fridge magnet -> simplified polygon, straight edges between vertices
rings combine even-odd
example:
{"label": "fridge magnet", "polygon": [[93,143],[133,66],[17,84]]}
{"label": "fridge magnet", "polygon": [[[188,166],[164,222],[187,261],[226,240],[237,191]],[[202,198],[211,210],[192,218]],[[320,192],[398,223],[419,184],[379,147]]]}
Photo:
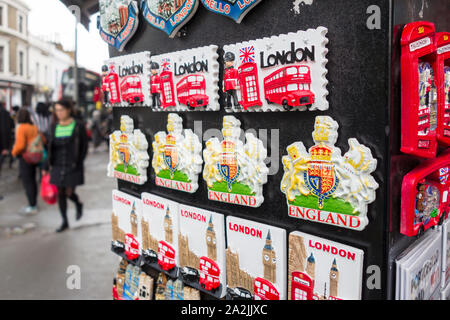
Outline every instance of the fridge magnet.
{"label": "fridge magnet", "polygon": [[147,169],[149,164],[148,145],[146,137],[140,129],[134,129],[134,124],[133,119],[128,116],[122,115],[120,121],[120,131],[118,130],[114,131],[110,136],[110,151],[109,149],[110,159],[107,169],[107,176],[140,185],[144,184],[147,180]]}
{"label": "fridge magnet", "polygon": [[428,229],[442,223],[448,215],[449,211],[449,196],[448,194],[450,186],[449,172],[450,166],[450,152],[446,151],[437,158],[424,161],[416,168],[403,177],[402,187],[401,216],[400,232],[405,235],[410,236],[422,235]]}
{"label": "fridge magnet", "polygon": [[183,277],[183,281],[187,282],[190,286],[203,291],[218,298],[224,297],[226,293],[226,273],[225,244],[225,233],[224,216],[220,214],[189,206],[179,205],[179,229],[178,240],[180,263],[180,273]]}
{"label": "fridge magnet", "polygon": [[209,139],[206,143],[206,147],[203,152],[205,164],[203,172],[203,177],[207,184],[208,192],[208,197],[210,200],[252,207],[258,207],[264,202],[263,191],[263,186],[267,181],[268,168],[264,162],[267,156],[267,152],[261,140],[257,138],[251,133],[245,133],[246,144],[240,140],[241,132],[241,122],[233,116],[224,116],[222,133],[224,138],[221,142],[216,137]]}
{"label": "fridge magnet", "polygon": [[178,204],[170,200],[147,193],[142,193],[142,219],[141,223],[142,229],[142,246],[143,256],[146,263],[155,268],[164,271],[172,277],[176,277],[177,271],[176,265],[179,265],[178,240],[178,231],[179,227],[178,212]]}
{"label": "fridge magnet", "polygon": [[289,300],[361,300],[364,251],[356,248],[322,238],[299,232],[293,232],[289,236],[288,287]]}
{"label": "fridge magnet", "polygon": [[197,0],[142,0],[141,4],[143,15],[150,25],[168,34],[170,38],[174,38],[177,33],[193,16],[197,10],[199,4]]}
{"label": "fridge magnet", "polygon": [[[107,106],[146,106],[150,105],[150,51],[143,52],[115,57],[107,60],[102,68],[103,75],[102,88],[108,97],[108,102]],[[110,70],[107,72],[103,70]]]}
{"label": "fridge magnet", "polygon": [[225,110],[229,112],[248,111],[324,111],[330,107],[327,98],[328,92],[326,88],[328,81],[326,77],[327,72],[326,65],[328,61],[326,57],[328,50],[327,28],[323,27],[302,31],[224,46],[224,68],[223,89],[225,96]]}
{"label": "fridge magnet", "polygon": [[287,147],[288,154],[282,158],[284,174],[281,184],[281,190],[286,196],[288,203],[288,215],[292,217],[360,231],[368,224],[367,211],[368,204],[372,203],[375,199],[378,185],[372,175],[377,166],[377,160],[373,158],[371,150],[360,143],[354,138],[348,139],[349,151],[342,156],[340,149],[335,146],[338,136],[338,123],[328,116],[317,116],[315,122],[315,128],[313,135],[315,145],[307,151],[302,141],[294,143]]}
{"label": "fridge magnet", "polygon": [[425,158],[435,158],[437,149],[436,131],[437,125],[437,95],[435,81],[436,54],[435,33],[434,24],[427,22],[415,22],[406,25],[402,33],[401,44],[402,49],[401,58],[401,152]]}
{"label": "fridge magnet", "polygon": [[442,232],[442,241],[443,247],[442,245],[443,250],[442,261],[442,282],[441,287],[443,288],[448,287],[449,284],[450,286],[450,219],[447,219],[443,225]]}
{"label": "fridge magnet", "polygon": [[155,299],[156,300],[165,300],[165,295],[167,280],[167,276],[162,272],[160,273],[159,274],[156,282]]}
{"label": "fridge magnet", "polygon": [[203,161],[202,156],[202,145],[197,135],[190,129],[183,129],[182,118],[178,115],[172,113],[168,115],[167,133],[162,131],[157,133],[154,137],[152,166],[156,176],[155,181],[157,186],[168,188],[190,193],[194,193],[198,188],[198,175],[201,173]]}
{"label": "fridge magnet", "polygon": [[439,143],[444,146],[450,146],[450,32],[441,32],[436,34],[436,38],[435,38],[437,47],[436,64],[436,80],[437,92],[438,114],[438,122],[436,136]]}
{"label": "fridge magnet", "polygon": [[99,9],[100,13],[98,17],[97,27],[101,37],[105,42],[119,51],[123,50],[125,46],[132,37],[137,29],[139,22],[139,18],[138,16],[139,10],[137,2],[133,0],[99,0]]}
{"label": "fridge magnet", "polygon": [[398,257],[396,261],[397,267],[396,300],[428,300],[432,299],[435,292],[440,288],[442,267],[441,263],[442,253],[442,238],[440,230],[430,232],[426,237],[422,238]]}
{"label": "fridge magnet", "polygon": [[[286,300],[286,284],[287,280],[286,275],[286,263],[287,259],[286,252],[286,230],[275,227],[239,218],[228,216],[226,220],[226,228],[227,244],[226,255],[227,289],[228,297],[232,299],[247,299],[252,296],[256,300]],[[241,245],[245,242],[245,246]]]}
{"label": "fridge magnet", "polygon": [[113,190],[112,194],[113,202],[112,209],[113,207],[112,218],[112,235],[113,239],[112,244],[112,250],[120,254],[124,252],[125,256],[128,260],[135,261],[139,258],[141,249],[140,248],[140,221],[142,213],[141,200],[139,199],[117,190]]}
{"label": "fridge magnet", "polygon": [[261,2],[261,0],[208,0],[201,0],[202,4],[209,10],[215,13],[221,14],[234,20],[235,22],[240,23],[243,19],[255,6]]}
{"label": "fridge magnet", "polygon": [[152,56],[151,61],[151,106],[153,110],[158,111],[218,111],[220,108],[218,87],[219,77],[218,46],[210,46],[174,52],[156,56]]}
{"label": "fridge magnet", "polygon": [[123,298],[123,286],[125,282],[125,279],[126,269],[128,265],[128,261],[126,259],[122,259],[120,263],[119,268],[116,275],[114,284],[113,289],[113,297],[117,300],[122,300]]}
{"label": "fridge magnet", "polygon": [[154,281],[152,277],[148,276],[146,273],[141,271],[139,279],[139,283],[138,288],[136,300],[152,300],[153,298],[153,285]]}
{"label": "fridge magnet", "polygon": [[136,300],[138,291],[141,272],[141,270],[138,266],[134,266],[130,264],[129,264],[126,269],[125,277],[125,281],[123,289],[123,300]]}

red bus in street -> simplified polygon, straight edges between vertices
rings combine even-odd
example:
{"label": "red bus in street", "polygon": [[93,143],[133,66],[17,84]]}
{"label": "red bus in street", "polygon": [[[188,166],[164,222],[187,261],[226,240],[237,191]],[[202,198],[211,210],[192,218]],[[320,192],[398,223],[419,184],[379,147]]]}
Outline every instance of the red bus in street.
{"label": "red bus in street", "polygon": [[214,290],[220,286],[220,278],[219,280],[220,273],[220,269],[217,263],[211,259],[204,256],[200,258],[199,267],[200,279],[200,283],[205,290]]}
{"label": "red bus in street", "polygon": [[273,284],[269,281],[265,279],[258,277],[257,277],[254,282],[254,294],[255,300],[279,300],[279,293]]}
{"label": "red bus in street", "polygon": [[268,76],[264,80],[264,85],[265,97],[268,103],[274,103],[282,105],[286,111],[298,106],[307,106],[309,109],[315,101],[315,96],[311,89],[311,77],[310,68],[305,65],[300,65],[298,66],[287,66],[279,69]]}
{"label": "red bus in street", "polygon": [[158,247],[158,262],[162,269],[166,271],[173,269],[175,266],[175,251],[171,245],[164,241],[160,241]]}
{"label": "red bus in street", "polygon": [[205,93],[206,87],[206,83],[205,79],[203,75],[189,75],[182,78],[178,83],[176,87],[177,93],[177,98],[179,103],[187,106],[191,110],[197,107],[201,107],[209,105],[209,97]]}
{"label": "red bus in street", "polygon": [[139,256],[139,244],[138,242],[132,234],[126,234],[125,237],[125,254],[128,259],[131,260],[137,259]]}
{"label": "red bus in street", "polygon": [[127,76],[121,81],[120,88],[121,92],[122,100],[132,104],[137,103],[142,103],[144,99],[144,96],[142,90],[142,86],[141,81],[139,76]]}

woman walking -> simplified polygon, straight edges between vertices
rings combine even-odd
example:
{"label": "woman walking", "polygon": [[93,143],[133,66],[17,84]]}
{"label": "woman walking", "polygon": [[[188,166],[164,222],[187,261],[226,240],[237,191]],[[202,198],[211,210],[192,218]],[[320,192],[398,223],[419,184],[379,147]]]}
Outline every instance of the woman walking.
{"label": "woman walking", "polygon": [[75,119],[73,104],[69,101],[57,101],[54,108],[55,120],[50,129],[48,143],[48,167],[50,170],[50,183],[58,187],[58,202],[59,208],[62,218],[62,224],[56,231],[61,232],[69,228],[67,213],[67,199],[70,199],[75,204],[76,210],[76,219],[79,220],[82,216],[83,205],[75,192],[77,186],[84,184],[84,162],[88,149],[88,138],[84,124],[80,121]]}
{"label": "woman walking", "polygon": [[25,190],[28,201],[28,206],[23,209],[23,213],[29,215],[38,213],[37,206],[37,191],[36,170],[40,163],[31,163],[26,161],[22,156],[27,150],[30,144],[34,142],[39,134],[38,128],[32,123],[30,112],[25,108],[20,108],[17,114],[16,119],[17,122],[15,143],[11,152],[12,156],[16,157],[20,157],[19,164],[19,171]]}

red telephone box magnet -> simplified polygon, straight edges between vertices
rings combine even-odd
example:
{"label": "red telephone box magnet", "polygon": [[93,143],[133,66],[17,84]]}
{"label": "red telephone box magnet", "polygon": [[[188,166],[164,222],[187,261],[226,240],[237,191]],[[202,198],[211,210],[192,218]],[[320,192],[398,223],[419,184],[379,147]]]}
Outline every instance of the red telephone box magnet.
{"label": "red telephone box magnet", "polygon": [[450,146],[450,32],[442,32],[440,33],[436,33],[435,39],[437,48],[436,63],[436,79],[437,91],[438,113],[438,123],[436,135],[439,143],[444,146]]}
{"label": "red telephone box magnet", "polygon": [[400,232],[405,235],[410,236],[415,236],[421,234],[426,230],[443,222],[448,214],[449,210],[449,197],[450,181],[449,177],[450,161],[450,151],[446,151],[445,153],[437,158],[428,160],[424,162],[405,176],[403,180],[402,187],[401,220],[401,225]]}
{"label": "red telephone box magnet", "polygon": [[406,25],[403,31],[401,41],[402,52],[401,59],[401,116],[402,120],[401,151],[408,154],[426,158],[435,158],[437,149],[436,131],[437,125],[437,100],[436,87],[434,83],[434,72],[436,64],[436,55],[435,32],[434,24],[427,22],[415,22]]}

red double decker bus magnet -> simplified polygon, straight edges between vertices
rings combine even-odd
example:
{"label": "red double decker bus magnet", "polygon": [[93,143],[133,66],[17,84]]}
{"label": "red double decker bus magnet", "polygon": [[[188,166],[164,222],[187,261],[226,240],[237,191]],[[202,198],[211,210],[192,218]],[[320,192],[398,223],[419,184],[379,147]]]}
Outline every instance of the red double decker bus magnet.
{"label": "red double decker bus magnet", "polygon": [[437,48],[436,63],[436,79],[437,91],[438,113],[438,123],[436,135],[437,137],[438,143],[444,146],[450,146],[450,32],[442,32],[440,33],[436,33],[435,39]]}
{"label": "red double decker bus magnet", "polygon": [[402,53],[401,58],[401,131],[401,151],[407,154],[425,158],[433,158],[436,156],[437,144],[436,136],[437,122],[437,93],[434,80],[436,63],[435,29],[434,24],[427,22],[416,22],[405,25],[401,40]]}

